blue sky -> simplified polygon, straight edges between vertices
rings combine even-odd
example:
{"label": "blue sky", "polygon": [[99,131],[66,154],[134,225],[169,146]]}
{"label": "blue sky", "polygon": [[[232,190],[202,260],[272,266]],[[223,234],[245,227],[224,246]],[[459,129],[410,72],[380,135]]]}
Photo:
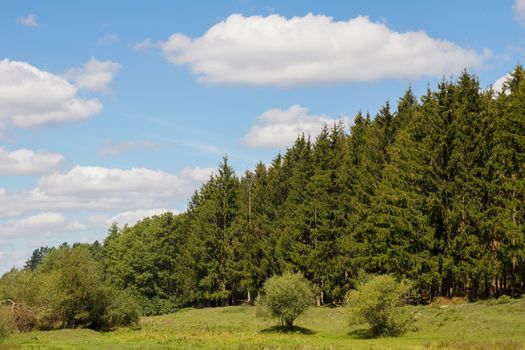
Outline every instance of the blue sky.
{"label": "blue sky", "polygon": [[449,78],[465,68],[478,75],[483,88],[499,81],[522,59],[525,52],[525,1],[297,1],[147,1],[122,2],[22,1],[3,2],[0,13],[0,273],[23,263],[32,250],[42,245],[103,239],[111,221],[133,224],[139,218],[166,210],[183,211],[188,198],[226,154],[240,175],[259,161],[269,162],[277,152],[285,150],[299,131],[315,135],[322,125],[340,119],[349,124],[358,110],[374,114],[387,99],[394,104],[410,84],[418,95],[423,94],[428,84],[433,87],[444,76]]}

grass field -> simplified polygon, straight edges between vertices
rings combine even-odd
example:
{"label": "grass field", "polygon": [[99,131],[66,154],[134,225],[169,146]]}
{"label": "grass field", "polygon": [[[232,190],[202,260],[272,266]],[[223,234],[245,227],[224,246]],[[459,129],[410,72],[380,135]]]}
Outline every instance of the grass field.
{"label": "grass field", "polygon": [[525,349],[525,298],[504,304],[490,304],[485,302],[455,305],[409,307],[417,316],[414,330],[399,338],[366,339],[363,326],[349,327],[344,308],[313,308],[299,318],[296,323],[298,327],[294,332],[283,333],[277,326],[275,320],[257,318],[254,307],[244,306],[201,309],[185,309],[170,315],[143,318],[141,330],[120,329],[113,332],[101,333],[85,329],[65,330],[16,334],[9,337],[0,349],[192,349],[395,349]]}

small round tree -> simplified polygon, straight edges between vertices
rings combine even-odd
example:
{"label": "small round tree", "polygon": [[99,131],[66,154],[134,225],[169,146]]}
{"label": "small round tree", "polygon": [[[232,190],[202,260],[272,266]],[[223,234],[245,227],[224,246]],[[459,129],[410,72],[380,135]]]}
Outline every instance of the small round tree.
{"label": "small round tree", "polygon": [[399,307],[404,305],[410,290],[410,286],[404,282],[397,282],[392,276],[386,275],[373,277],[365,283],[358,286],[357,289],[350,292],[347,297],[347,304],[350,310],[351,319],[351,323],[367,322],[370,327],[370,332],[372,336],[398,336],[404,333],[412,322],[412,318]]}
{"label": "small round tree", "polygon": [[286,272],[281,276],[274,276],[267,280],[264,284],[263,290],[261,294],[257,299],[257,305],[267,310],[270,315],[279,318],[284,326],[291,329],[293,326],[293,321],[312,304],[313,296],[311,285],[300,273],[294,273]]}

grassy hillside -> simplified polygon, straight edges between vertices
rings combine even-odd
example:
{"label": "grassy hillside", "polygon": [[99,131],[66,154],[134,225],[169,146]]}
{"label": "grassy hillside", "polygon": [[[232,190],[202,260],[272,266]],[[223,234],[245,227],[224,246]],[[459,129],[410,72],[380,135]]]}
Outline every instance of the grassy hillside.
{"label": "grassy hillside", "polygon": [[424,349],[525,349],[525,300],[515,300],[505,304],[490,304],[486,302],[443,306],[409,307],[417,315],[416,330],[398,338],[364,339],[363,326],[348,327],[344,308],[313,308],[297,320],[298,329],[291,333],[284,333],[275,327],[275,320],[256,318],[254,307],[234,307],[199,309],[186,309],[171,315],[143,318],[141,330],[120,329],[114,332],[104,333],[83,329],[25,333],[11,336],[0,349],[222,349]]}

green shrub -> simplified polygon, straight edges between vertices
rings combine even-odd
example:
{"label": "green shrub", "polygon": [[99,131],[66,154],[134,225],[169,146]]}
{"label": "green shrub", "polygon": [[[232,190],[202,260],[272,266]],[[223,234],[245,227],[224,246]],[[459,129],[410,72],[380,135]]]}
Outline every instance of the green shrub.
{"label": "green shrub", "polygon": [[137,300],[142,315],[149,316],[162,315],[170,313],[174,313],[182,308],[182,304],[179,298],[174,296],[169,298],[161,298],[157,296],[152,298],[148,298],[136,292],[132,295],[134,295],[135,300]]}
{"label": "green shrub", "polygon": [[106,306],[109,302],[108,293],[108,288],[104,285],[101,271],[97,263],[92,257],[87,248],[80,246],[74,248],[64,247],[54,250],[46,256],[35,272],[38,283],[41,292],[38,299],[38,304],[45,309],[41,316],[41,323],[44,328],[74,328],[78,327],[101,328],[104,324],[104,313]]}
{"label": "green shrub", "polygon": [[119,326],[137,326],[139,319],[139,307],[133,298],[127,294],[116,290],[105,282],[100,266],[93,258],[87,247],[80,245],[72,248],[67,246],[54,249],[47,255],[34,271],[13,269],[0,278],[0,296],[14,300],[16,304],[14,311],[14,321],[19,331],[29,331],[35,327],[44,330],[50,329],[83,327],[95,329],[112,329]]}
{"label": "green shrub", "polygon": [[106,309],[105,318],[105,324],[107,329],[112,329],[119,326],[123,326],[138,327],[140,315],[138,311],[139,307],[136,301],[129,293],[122,291],[113,291],[112,293],[110,302]]}
{"label": "green shrub", "polygon": [[506,304],[510,303],[514,301],[513,298],[507,295],[502,295],[497,298],[490,299],[483,301],[485,304],[490,305],[495,305]]}
{"label": "green shrub", "polygon": [[373,277],[367,282],[359,286],[348,294],[347,301],[351,317],[351,324],[365,322],[369,324],[371,336],[375,337],[382,336],[398,336],[406,332],[413,320],[409,315],[400,308],[405,304],[411,288],[406,282],[398,283],[392,276],[386,275]]}
{"label": "green shrub", "polygon": [[311,284],[300,274],[287,272],[280,276],[276,276],[272,277],[265,282],[261,295],[257,298],[256,302],[258,306],[263,308],[269,315],[279,318],[284,326],[288,328],[293,327],[293,321],[311,305],[313,301],[313,296]]}
{"label": "green shrub", "polygon": [[496,300],[495,304],[505,304],[509,303],[513,301],[512,297],[511,297],[508,295],[502,295]]}

